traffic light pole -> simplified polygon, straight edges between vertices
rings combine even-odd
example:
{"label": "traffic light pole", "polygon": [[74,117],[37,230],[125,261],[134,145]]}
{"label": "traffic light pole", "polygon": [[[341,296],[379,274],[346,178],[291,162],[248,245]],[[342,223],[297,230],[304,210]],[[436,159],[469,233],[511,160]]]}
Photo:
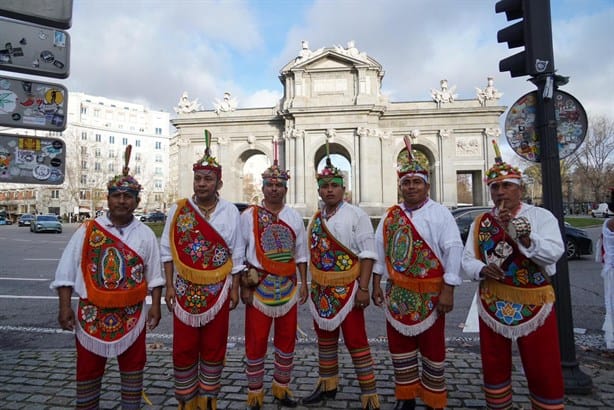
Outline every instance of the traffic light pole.
{"label": "traffic light pole", "polygon": [[[543,187],[543,204],[545,208],[550,210],[558,220],[561,232],[564,232],[562,198],[559,155],[557,136],[557,123],[554,102],[552,98],[555,85],[553,73],[532,78],[538,89],[536,121],[536,131],[540,138],[540,152]],[[592,388],[592,379],[580,369],[576,358],[571,301],[569,275],[567,258],[564,253],[556,265],[557,274],[553,276],[553,282],[556,298],[556,310],[558,326],[562,369],[566,394],[589,394]]]}

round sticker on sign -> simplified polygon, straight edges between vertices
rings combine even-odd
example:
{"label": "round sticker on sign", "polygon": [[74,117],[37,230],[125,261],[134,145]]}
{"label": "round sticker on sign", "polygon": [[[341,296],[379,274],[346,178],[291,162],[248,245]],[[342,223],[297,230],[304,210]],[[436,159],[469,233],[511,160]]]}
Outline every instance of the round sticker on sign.
{"label": "round sticker on sign", "polygon": [[[505,123],[505,134],[510,147],[520,156],[529,161],[540,162],[540,147],[539,136],[536,129],[537,97],[537,90],[524,95],[513,104],[508,112]],[[578,100],[566,92],[556,90],[553,95],[557,125],[557,136],[559,151],[559,158],[563,159],[574,153],[582,143],[586,135],[588,124],[586,112]]]}

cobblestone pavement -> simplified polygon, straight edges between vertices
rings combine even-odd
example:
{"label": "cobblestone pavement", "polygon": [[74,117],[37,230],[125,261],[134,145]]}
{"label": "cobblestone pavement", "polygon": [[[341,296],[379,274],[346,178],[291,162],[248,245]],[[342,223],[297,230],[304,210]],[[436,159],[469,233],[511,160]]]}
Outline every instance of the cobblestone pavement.
{"label": "cobblestone pavement", "polygon": [[[0,350],[0,409],[59,409],[74,408],[75,382],[75,350]],[[477,343],[459,340],[448,343],[446,375],[449,392],[448,409],[484,409],[484,402],[481,387],[481,368]],[[587,336],[576,348],[580,369],[592,377],[593,387],[590,395],[566,395],[566,409],[614,409],[614,354],[603,349],[600,343]],[[145,370],[144,393],[143,409],[173,409],[178,405],[174,397],[170,343],[148,343],[148,362]],[[244,373],[244,346],[239,343],[229,343],[226,366],[223,375],[223,384],[218,403],[218,409],[245,409],[246,381]],[[297,399],[310,393],[317,378],[317,351],[315,343],[298,342],[291,386]],[[350,357],[345,347],[340,346],[340,389],[335,400],[326,402],[318,408],[335,409],[360,409],[359,388],[355,379]],[[383,410],[393,408],[395,404],[393,374],[386,344],[382,342],[371,343],[376,368],[377,386]],[[104,377],[101,409],[118,409],[120,383],[116,359],[111,359]],[[526,383],[523,376],[519,357],[515,353],[513,375],[514,403],[515,409],[529,409],[530,405]],[[264,409],[278,409],[277,405],[273,403],[270,391],[272,368],[272,354],[267,357],[265,385],[267,389]],[[416,408],[424,409],[420,402]]]}

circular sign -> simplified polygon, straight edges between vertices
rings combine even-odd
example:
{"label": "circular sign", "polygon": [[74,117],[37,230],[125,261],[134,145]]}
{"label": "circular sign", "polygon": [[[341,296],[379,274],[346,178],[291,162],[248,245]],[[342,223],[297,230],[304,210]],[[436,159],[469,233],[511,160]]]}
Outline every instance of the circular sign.
{"label": "circular sign", "polygon": [[[520,156],[529,161],[540,162],[540,145],[539,136],[535,126],[537,114],[537,101],[538,95],[537,90],[524,95],[512,105],[507,115],[505,123],[505,134],[510,147]],[[578,100],[570,94],[556,89],[553,95],[557,125],[557,137],[560,159],[566,158],[577,150],[584,140],[587,132],[588,124],[586,112]]]}

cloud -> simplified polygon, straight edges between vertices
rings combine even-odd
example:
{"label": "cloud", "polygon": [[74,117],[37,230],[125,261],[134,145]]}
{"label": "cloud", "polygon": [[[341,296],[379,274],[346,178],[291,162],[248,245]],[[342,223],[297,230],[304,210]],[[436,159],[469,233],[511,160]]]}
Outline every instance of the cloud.
{"label": "cloud", "polygon": [[[70,90],[130,101],[145,101],[149,107],[171,112],[184,90],[191,99],[198,98],[205,109],[213,109],[211,103],[228,91],[238,100],[240,108],[274,105],[281,96],[284,86],[278,81],[279,70],[298,55],[302,40],[308,40],[312,50],[335,45],[345,46],[349,40],[354,40],[357,48],[377,60],[384,68],[383,92],[393,101],[430,100],[430,89],[439,87],[439,81],[445,77],[451,86],[457,86],[458,99],[474,99],[476,87],[484,87],[488,76],[495,76],[495,85],[504,95],[500,103],[508,106],[525,93],[536,89],[525,77],[513,79],[498,70],[499,60],[520,51],[496,42],[497,31],[512,24],[494,10],[495,1],[450,0],[431,1],[363,0],[232,1],[160,0],[103,1],[75,1],[72,27],[69,31],[72,39],[71,75],[67,82]],[[609,2],[594,2],[552,1],[555,61],[559,74],[571,76],[571,81],[564,89],[579,98],[589,113],[596,112],[614,116],[614,103],[610,90],[614,72],[614,52],[611,38],[611,23],[614,19],[614,6]]]}

